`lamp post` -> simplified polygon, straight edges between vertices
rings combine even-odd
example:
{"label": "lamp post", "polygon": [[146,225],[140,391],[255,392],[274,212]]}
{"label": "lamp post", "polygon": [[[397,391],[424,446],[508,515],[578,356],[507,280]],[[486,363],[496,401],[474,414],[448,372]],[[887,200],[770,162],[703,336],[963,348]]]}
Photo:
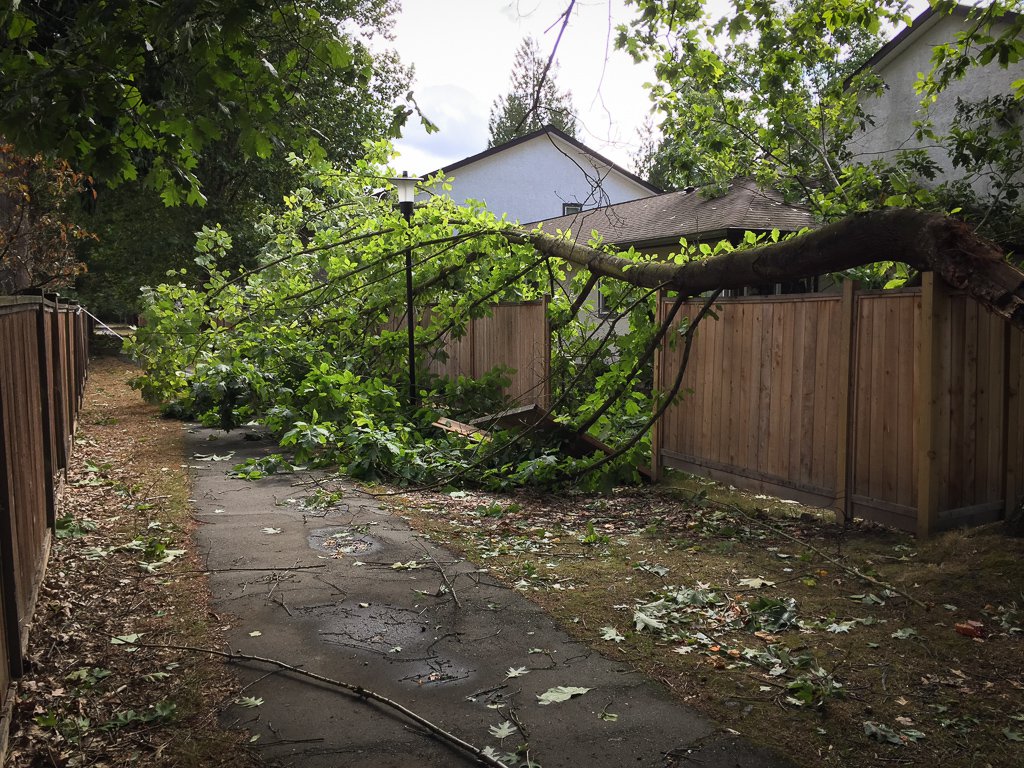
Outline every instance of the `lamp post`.
{"label": "lamp post", "polygon": [[[409,405],[415,408],[417,401],[415,347],[415,329],[413,283],[412,254],[411,242],[406,247],[405,255],[406,267],[406,283],[408,347]],[[416,177],[409,177],[408,172],[403,172],[402,176],[390,179],[396,186],[400,210],[408,225],[412,218],[416,183],[421,180]]]}

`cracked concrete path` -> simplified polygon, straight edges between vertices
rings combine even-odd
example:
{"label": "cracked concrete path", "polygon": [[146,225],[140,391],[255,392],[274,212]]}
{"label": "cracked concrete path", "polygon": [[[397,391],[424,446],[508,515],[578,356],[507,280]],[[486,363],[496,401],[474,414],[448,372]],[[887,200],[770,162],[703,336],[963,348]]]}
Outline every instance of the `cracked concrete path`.
{"label": "cracked concrete path", "polygon": [[[312,492],[311,474],[281,475],[253,482],[229,478],[225,471],[238,461],[272,452],[272,443],[245,439],[245,433],[190,428],[187,443],[193,475],[198,548],[209,569],[213,604],[232,650],[271,658],[368,689],[394,700],[478,748],[491,746],[503,755],[528,742],[530,759],[546,768],[700,766],[704,768],[783,768],[787,762],[729,733],[673,699],[659,685],[570,639],[540,608],[459,557],[412,531],[403,519],[353,489],[326,511],[307,508],[299,501]],[[341,691],[255,663],[237,663],[246,696],[264,700],[258,708],[230,707],[225,721],[248,728],[267,763],[302,768],[353,767],[395,768],[473,765],[476,760],[397,713]],[[536,697],[556,685],[589,688],[587,694],[544,706]],[[505,720],[519,727],[502,742],[489,731]],[[197,460],[195,455],[230,455],[230,461]],[[400,571],[391,565],[412,561],[424,566]],[[528,673],[511,679],[505,673],[522,666]]]}

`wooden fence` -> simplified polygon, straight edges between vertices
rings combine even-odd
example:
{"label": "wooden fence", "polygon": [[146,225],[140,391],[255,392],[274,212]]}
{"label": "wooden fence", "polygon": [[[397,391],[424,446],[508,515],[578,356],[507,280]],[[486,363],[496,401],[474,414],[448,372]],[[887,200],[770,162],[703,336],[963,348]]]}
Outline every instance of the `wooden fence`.
{"label": "wooden fence", "polygon": [[91,325],[88,317],[75,303],[38,297],[0,297],[0,605],[0,713],[0,756],[6,739],[12,684],[22,673],[22,658],[38,589],[46,566],[51,533],[55,524],[58,477],[66,470],[76,419],[85,383]]}
{"label": "wooden fence", "polygon": [[[655,466],[683,469],[756,490],[836,509],[841,516],[858,516],[926,535],[936,530],[1000,518],[1024,493],[1024,416],[1022,410],[1024,335],[964,295],[951,294],[928,273],[921,289],[855,292],[849,283],[842,293],[721,300],[718,321],[707,318],[697,332],[683,386],[691,392],[667,411],[655,435]],[[662,391],[672,386],[682,355],[682,344],[660,350],[655,382]],[[688,304],[680,315],[694,316],[701,304]],[[663,299],[658,308],[663,317],[669,306]]]}
{"label": "wooden fence", "polygon": [[506,394],[515,402],[523,405],[537,403],[547,408],[550,398],[549,380],[550,366],[550,336],[548,328],[546,300],[529,302],[503,303],[492,306],[491,315],[471,320],[464,336],[458,339],[447,336],[441,348],[445,355],[435,355],[429,364],[430,371],[440,376],[452,378],[459,376],[477,378],[499,365],[514,369]]}

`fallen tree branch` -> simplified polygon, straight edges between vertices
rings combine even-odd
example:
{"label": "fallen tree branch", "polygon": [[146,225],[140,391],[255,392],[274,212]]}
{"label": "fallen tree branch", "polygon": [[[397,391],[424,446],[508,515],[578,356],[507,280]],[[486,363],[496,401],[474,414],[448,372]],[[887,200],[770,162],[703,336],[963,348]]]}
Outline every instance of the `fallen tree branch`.
{"label": "fallen tree branch", "polygon": [[173,644],[147,643],[116,638],[122,644],[136,647],[163,650],[172,650],[216,656],[232,662],[247,661],[270,665],[286,671],[348,692],[363,700],[372,700],[396,711],[425,728],[434,735],[471,755],[482,764],[496,768],[509,768],[506,764],[488,755],[484,751],[449,732],[399,703],[361,686],[330,678],[272,658],[258,656],[237,652],[229,652],[216,649]]}
{"label": "fallen tree branch", "polygon": [[855,215],[789,239],[680,264],[663,260],[638,262],[589,247],[583,243],[535,231],[508,229],[502,234],[512,242],[529,243],[543,253],[589,269],[594,274],[643,287],[661,286],[693,296],[715,289],[735,289],[833,273],[883,260],[900,261],[922,271],[932,270],[953,288],[963,290],[994,312],[1024,330],[1024,271],[1007,262],[999,246],[975,234],[965,222],[939,214],[904,208],[892,208]]}

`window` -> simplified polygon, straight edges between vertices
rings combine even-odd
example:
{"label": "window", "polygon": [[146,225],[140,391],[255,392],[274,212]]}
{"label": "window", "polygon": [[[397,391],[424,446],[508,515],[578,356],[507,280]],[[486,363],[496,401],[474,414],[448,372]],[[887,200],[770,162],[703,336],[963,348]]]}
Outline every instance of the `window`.
{"label": "window", "polygon": [[612,313],[612,309],[608,304],[602,288],[603,288],[603,278],[600,277],[595,287],[596,291],[596,312],[599,317],[606,317]]}
{"label": "window", "polygon": [[570,203],[562,203],[562,215],[572,215],[580,213],[583,208],[582,204],[575,202]]}

